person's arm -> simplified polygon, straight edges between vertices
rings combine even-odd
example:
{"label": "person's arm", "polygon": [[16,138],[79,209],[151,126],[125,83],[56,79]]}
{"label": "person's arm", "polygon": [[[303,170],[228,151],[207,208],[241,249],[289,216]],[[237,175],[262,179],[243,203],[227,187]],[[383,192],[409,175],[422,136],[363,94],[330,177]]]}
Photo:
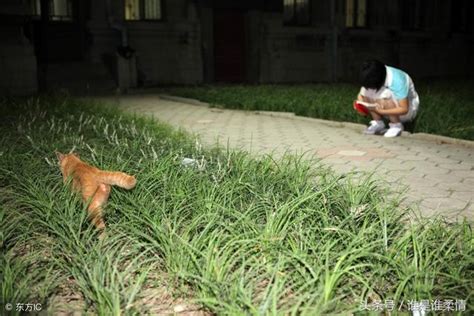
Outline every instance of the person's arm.
{"label": "person's arm", "polygon": [[408,105],[408,98],[404,98],[399,100],[398,101],[399,106],[388,109],[384,109],[384,106],[379,104],[376,108],[376,112],[380,114],[381,115],[404,115],[408,113],[409,106]]}

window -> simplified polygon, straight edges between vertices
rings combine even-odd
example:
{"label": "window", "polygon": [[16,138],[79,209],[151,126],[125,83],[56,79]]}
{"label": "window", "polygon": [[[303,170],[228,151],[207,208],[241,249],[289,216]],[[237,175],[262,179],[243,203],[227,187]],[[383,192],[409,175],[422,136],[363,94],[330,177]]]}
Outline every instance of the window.
{"label": "window", "polygon": [[[73,5],[72,0],[49,0],[48,7],[49,5],[49,12],[48,19],[54,21],[73,21]],[[29,0],[30,12],[35,17],[41,17],[41,0]]]}
{"label": "window", "polygon": [[367,0],[346,0],[346,18],[345,24],[347,28],[362,28],[367,27]]}
{"label": "window", "polygon": [[49,16],[51,20],[56,21],[71,21],[72,19],[72,0],[50,0],[50,9],[49,7],[50,12]]}
{"label": "window", "polygon": [[130,21],[139,20],[162,20],[162,0],[125,0],[125,19]]}
{"label": "window", "polygon": [[40,17],[41,15],[41,9],[40,0],[30,0],[29,3],[31,15],[36,17]]}
{"label": "window", "polygon": [[284,24],[287,25],[304,26],[310,24],[310,9],[309,0],[284,0]]}

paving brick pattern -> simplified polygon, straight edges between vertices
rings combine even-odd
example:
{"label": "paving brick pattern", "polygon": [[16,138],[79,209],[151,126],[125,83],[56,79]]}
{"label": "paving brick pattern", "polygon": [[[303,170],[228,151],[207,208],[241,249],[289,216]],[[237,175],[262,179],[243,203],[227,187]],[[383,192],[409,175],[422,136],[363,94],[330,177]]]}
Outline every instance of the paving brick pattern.
{"label": "paving brick pattern", "polygon": [[409,135],[388,139],[381,136],[367,136],[362,134],[362,128],[346,127],[311,119],[280,115],[274,116],[244,111],[219,109],[163,99],[156,95],[131,95],[109,98],[107,100],[125,110],[153,116],[159,120],[197,134],[205,145],[219,144],[249,151],[255,154],[271,153],[280,155],[286,152],[315,156],[340,173],[364,171],[375,171],[376,177],[384,180],[398,190],[406,188],[406,203],[418,207],[423,216],[434,216],[440,214],[451,219],[474,219],[474,147],[455,144],[440,144],[431,140],[423,140]]}

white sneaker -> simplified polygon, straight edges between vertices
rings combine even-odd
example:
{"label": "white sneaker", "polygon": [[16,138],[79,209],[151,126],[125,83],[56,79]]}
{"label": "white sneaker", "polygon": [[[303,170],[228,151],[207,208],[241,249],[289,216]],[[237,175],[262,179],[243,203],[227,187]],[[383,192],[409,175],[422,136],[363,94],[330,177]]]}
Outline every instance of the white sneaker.
{"label": "white sneaker", "polygon": [[401,123],[389,123],[390,128],[387,131],[384,135],[384,137],[395,137],[400,136],[403,130],[403,124]]}
{"label": "white sneaker", "polygon": [[372,120],[371,122],[370,120],[370,125],[368,126],[364,132],[364,134],[370,135],[379,134],[383,131],[384,131],[386,127],[384,122],[383,120],[375,121],[377,120]]}

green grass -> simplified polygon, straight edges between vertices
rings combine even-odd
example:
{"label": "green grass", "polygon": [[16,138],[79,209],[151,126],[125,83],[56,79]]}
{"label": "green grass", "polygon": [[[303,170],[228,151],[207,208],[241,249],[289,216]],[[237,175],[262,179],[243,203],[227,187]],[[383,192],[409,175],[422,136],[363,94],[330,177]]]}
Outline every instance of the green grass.
{"label": "green grass", "polygon": [[[356,97],[360,87],[349,84],[313,84],[311,85],[235,85],[231,86],[217,85],[190,87],[176,87],[164,89],[166,93],[196,99],[210,103],[216,106],[234,109],[280,111],[293,112],[298,115],[338,121],[362,123],[367,123],[368,119],[357,114],[352,108],[352,102]],[[421,83],[416,85],[421,104],[414,132],[421,132],[441,135],[470,140],[474,140],[474,93],[472,81]]]}
{"label": "green grass", "polygon": [[[246,153],[215,148],[203,149],[191,136],[149,120],[130,116],[62,97],[22,101],[2,100],[0,107],[0,202],[1,233],[0,238],[0,304],[40,302],[50,313],[75,310],[102,315],[141,314],[173,311],[173,305],[195,308],[221,315],[287,315],[349,314],[360,311],[360,302],[426,300],[467,300],[466,313],[474,312],[474,240],[471,226],[466,223],[447,224],[440,219],[410,223],[403,219],[408,211],[400,207],[398,199],[391,199],[382,184],[369,177],[338,176],[319,164],[291,156],[276,160],[268,155],[255,160]],[[136,188],[130,191],[114,188],[106,210],[107,236],[100,243],[86,216],[81,200],[64,187],[53,150],[68,151],[73,147],[83,159],[103,169],[120,170],[135,174],[138,180]],[[183,167],[181,161],[185,156],[199,159],[202,169]]]}

